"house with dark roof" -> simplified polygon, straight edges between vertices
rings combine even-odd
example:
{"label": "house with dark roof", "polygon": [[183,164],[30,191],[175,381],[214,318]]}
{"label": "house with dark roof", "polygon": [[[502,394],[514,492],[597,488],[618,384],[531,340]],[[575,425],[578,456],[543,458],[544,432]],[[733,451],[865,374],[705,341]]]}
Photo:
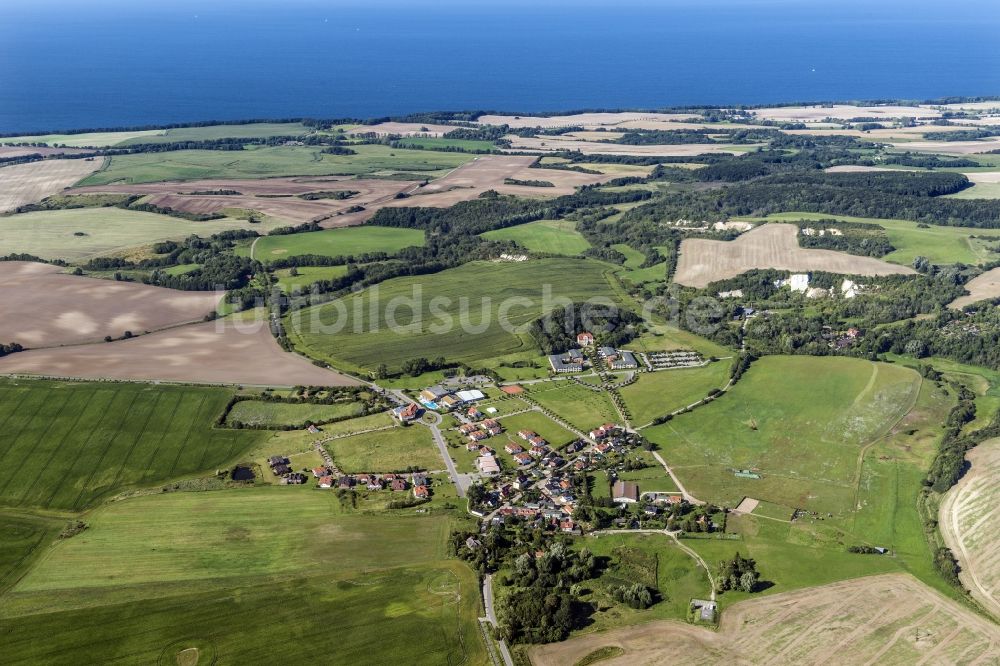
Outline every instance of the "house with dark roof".
{"label": "house with dark roof", "polygon": [[613,486],[612,491],[612,498],[614,502],[621,503],[634,503],[638,502],[639,496],[639,489],[637,484],[632,482],[617,480]]}

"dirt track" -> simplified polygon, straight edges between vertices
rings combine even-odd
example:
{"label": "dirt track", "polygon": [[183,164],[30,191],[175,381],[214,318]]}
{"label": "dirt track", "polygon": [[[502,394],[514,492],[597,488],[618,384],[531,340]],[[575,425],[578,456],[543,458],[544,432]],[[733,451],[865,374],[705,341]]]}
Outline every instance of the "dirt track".
{"label": "dirt track", "polygon": [[305,358],[285,352],[277,344],[265,323],[243,324],[221,320],[184,326],[124,341],[21,352],[0,358],[0,374],[25,374],[74,378],[281,386],[310,385],[332,386],[357,384],[356,380],[316,366]]}
{"label": "dirt track", "polygon": [[967,283],[965,287],[970,293],[967,295],[959,297],[949,304],[949,307],[959,309],[982,300],[1000,297],[1000,268],[994,268],[978,276]]}
{"label": "dirt track", "polygon": [[87,176],[102,165],[102,158],[94,158],[93,160],[81,159],[51,159],[4,167],[0,168],[0,213],[31,203],[35,203],[48,196],[56,194]]}
{"label": "dirt track", "polygon": [[740,602],[724,612],[718,632],[673,621],[663,621],[592,634],[560,643],[533,648],[529,653],[534,666],[571,666],[592,652],[605,646],[618,646],[626,651],[620,656],[599,662],[611,666],[649,666],[678,662],[696,664],[860,664],[865,663],[932,664],[1000,663],[1000,628],[906,574],[891,574],[871,577]]}
{"label": "dirt track", "polygon": [[975,598],[1000,620],[1000,509],[1000,439],[992,439],[981,444],[965,454],[972,468],[946,495],[939,508],[939,523],[945,542],[959,560],[961,567],[960,578]]}
{"label": "dirt track", "polygon": [[801,248],[798,243],[798,227],[787,224],[767,224],[755,228],[732,241],[719,241],[703,239],[686,239],[682,241],[674,281],[680,284],[701,288],[714,281],[734,277],[754,268],[799,271],[817,270],[850,275],[874,275],[911,274],[916,272],[907,267],[892,264],[876,259],[827,250]]}
{"label": "dirt track", "polygon": [[119,338],[126,330],[138,334],[184,323],[200,321],[215,308],[222,296],[220,292],[186,292],[127,282],[120,282],[62,274],[60,267],[30,262],[0,262],[0,339],[2,343],[18,342],[27,348],[101,341],[107,335]]}

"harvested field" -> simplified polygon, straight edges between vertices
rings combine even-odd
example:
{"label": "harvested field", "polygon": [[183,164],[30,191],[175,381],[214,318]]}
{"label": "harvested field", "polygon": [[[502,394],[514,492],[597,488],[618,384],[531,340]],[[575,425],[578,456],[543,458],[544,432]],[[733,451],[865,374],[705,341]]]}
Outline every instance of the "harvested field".
{"label": "harvested field", "polygon": [[0,213],[14,209],[19,206],[39,201],[47,196],[59,193],[94,171],[102,165],[101,159],[88,160],[82,159],[59,160],[40,161],[5,167],[0,172]]}
{"label": "harvested field", "polygon": [[[231,209],[256,210],[268,216],[293,223],[301,223],[326,219],[354,205],[369,206],[377,202],[391,200],[397,193],[412,190],[417,182],[385,179],[365,179],[353,180],[335,177],[272,178],[251,180],[247,179],[217,179],[182,182],[173,181],[156,183],[99,185],[77,188],[73,193],[124,193],[149,195],[146,201],[159,206],[197,214],[218,213]],[[349,190],[359,192],[348,199],[325,198],[310,200],[299,197],[308,193]],[[220,191],[233,191],[241,194],[195,194]]]}
{"label": "harvested field", "polygon": [[621,123],[647,120],[659,122],[682,121],[698,119],[699,115],[683,113],[654,113],[632,112],[608,113],[595,112],[551,117],[488,115],[481,116],[475,121],[481,124],[498,125],[508,125],[515,128],[531,128],[535,127],[552,128],[557,127],[580,126],[586,128],[617,125]]}
{"label": "harvested field", "polygon": [[982,140],[964,141],[916,141],[893,143],[894,148],[911,151],[963,155],[985,153],[1000,149],[1000,137]]}
{"label": "harvested field", "polygon": [[49,156],[76,153],[87,153],[92,151],[82,148],[62,148],[31,146],[12,146],[0,145],[0,158],[9,158],[35,154],[47,157]]}
{"label": "harvested field", "polygon": [[0,262],[0,307],[4,315],[0,320],[0,340],[19,343],[30,348],[101,341],[107,334],[119,338],[126,330],[138,334],[180,324],[199,321],[215,309],[222,295],[217,292],[185,292],[128,282],[118,282],[62,274],[59,266],[27,262]]}
{"label": "harvested field", "polygon": [[571,666],[598,649],[618,646],[625,653],[600,662],[609,666],[642,666],[674,662],[680,653],[688,664],[718,664],[921,663],[948,664],[971,663],[997,663],[996,655],[1000,649],[1000,628],[905,574],[889,574],[848,581],[738,603],[724,612],[718,633],[676,621],[662,621],[579,637],[562,643],[532,648],[529,653],[534,666]]}
{"label": "harvested field", "polygon": [[[492,189],[501,193],[529,197],[550,197],[571,194],[580,186],[608,181],[618,176],[589,174],[562,170],[529,168],[536,158],[531,156],[512,156],[480,156],[443,177],[415,190],[410,198],[388,201],[385,206],[447,207],[459,202],[476,198],[484,191]],[[554,187],[539,187],[505,184],[505,178],[553,182]]]}
{"label": "harvested field", "polygon": [[511,150],[520,151],[526,150],[547,152],[560,151],[579,151],[585,154],[605,154],[643,156],[692,156],[713,153],[723,153],[736,154],[750,151],[763,144],[743,144],[739,146],[721,143],[656,145],[627,145],[608,143],[601,143],[554,137],[533,137],[525,138],[508,135],[512,143]]}
{"label": "harvested field", "polygon": [[994,268],[978,276],[966,284],[965,287],[969,294],[958,298],[948,305],[949,307],[959,309],[979,301],[996,298],[1000,297],[1000,268]]}
{"label": "harvested field", "polygon": [[1000,513],[997,509],[1000,502],[1000,439],[993,439],[980,444],[965,455],[972,467],[954,488],[948,491],[940,506],[939,523],[945,541],[961,563],[960,578],[975,598],[996,617],[1000,618],[1000,534]]}
{"label": "harvested field", "polygon": [[849,275],[882,275],[915,273],[911,268],[892,264],[876,259],[827,250],[801,248],[798,243],[798,228],[794,225],[766,224],[752,230],[732,241],[718,241],[702,239],[686,239],[682,241],[678,264],[674,279],[679,284],[701,288],[714,281],[737,276],[750,269],[761,268],[796,271],[818,270]]}
{"label": "harvested field", "polygon": [[734,513],[741,513],[750,514],[757,508],[760,503],[759,500],[745,496],[738,505],[733,510]]}
{"label": "harvested field", "polygon": [[913,106],[861,106],[837,104],[838,105],[806,106],[797,106],[754,109],[753,113],[759,120],[770,120],[782,122],[818,122],[830,117],[839,120],[849,120],[854,118],[869,117],[890,119],[900,117],[911,117],[919,119],[931,119],[941,117],[941,112],[935,109]]}
{"label": "harvested field", "polygon": [[459,126],[398,122],[386,122],[373,125],[361,125],[348,130],[345,134],[354,135],[374,134],[381,137],[392,135],[397,135],[409,137],[439,137],[458,128]]}
{"label": "harvested field", "polygon": [[59,377],[220,384],[242,384],[276,386],[313,385],[322,386],[355,385],[355,379],[318,367],[303,357],[284,352],[273,338],[265,322],[239,322],[219,320],[162,331],[130,340],[54,349],[43,349],[18,353],[0,358],[0,374],[24,374]]}

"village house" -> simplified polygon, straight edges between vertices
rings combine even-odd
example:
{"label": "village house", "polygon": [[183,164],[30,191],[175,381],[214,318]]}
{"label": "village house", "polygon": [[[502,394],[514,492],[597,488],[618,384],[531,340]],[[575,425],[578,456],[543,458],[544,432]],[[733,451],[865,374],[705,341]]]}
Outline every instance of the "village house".
{"label": "village house", "polygon": [[589,436],[593,439],[599,441],[604,439],[610,435],[617,427],[617,425],[613,423],[606,423],[599,427],[590,431]]}
{"label": "village house", "polygon": [[639,489],[636,483],[618,480],[614,483],[612,490],[612,498],[615,503],[634,503],[638,502],[639,496]]}
{"label": "village house", "polygon": [[595,340],[593,334],[585,331],[578,334],[576,339],[578,346],[585,347],[593,345]]}
{"label": "village house", "polygon": [[521,446],[515,443],[511,442],[506,444],[504,448],[507,453],[512,455],[520,453],[524,450]]}
{"label": "village house", "polygon": [[487,432],[491,436],[499,435],[504,430],[498,421],[494,419],[486,419],[479,424],[481,428]]}
{"label": "village house", "polygon": [[422,410],[416,403],[410,403],[408,405],[397,407],[392,410],[392,415],[401,422],[407,422],[412,421],[418,418]]}
{"label": "village house", "polygon": [[332,488],[335,482],[332,476],[327,475],[319,478],[318,487],[321,488]]}
{"label": "village house", "polygon": [[291,473],[293,469],[286,464],[278,464],[272,467],[273,473],[278,476],[282,476]]}
{"label": "village house", "polygon": [[440,406],[444,408],[449,410],[453,409],[462,404],[462,401],[456,396],[452,394],[449,394],[442,397],[437,403]]}
{"label": "village house", "polygon": [[544,455],[548,452],[548,448],[543,445],[533,445],[529,451],[530,455],[534,457],[540,457]]}
{"label": "village house", "polygon": [[519,430],[518,435],[521,439],[526,441],[531,439],[533,437],[537,436],[536,432],[529,430]]}
{"label": "village house", "polygon": [[479,427],[475,424],[470,423],[466,423],[459,427],[459,431],[464,435],[468,435],[474,432],[479,431]]}
{"label": "village house", "polygon": [[312,469],[313,476],[317,478],[321,478],[329,475],[330,471],[327,467],[323,466],[317,467]]}
{"label": "village house", "polygon": [[520,465],[527,465],[531,463],[533,459],[529,454],[521,452],[513,455],[514,460]]}
{"label": "village house", "polygon": [[312,434],[317,434],[321,432],[319,428],[315,425],[310,423],[307,428],[307,431]]}
{"label": "village house", "polygon": [[560,529],[562,532],[569,533],[574,532],[576,528],[575,524],[572,519],[565,519],[560,522]]}
{"label": "village house", "polygon": [[290,461],[287,457],[281,456],[273,456],[268,459],[268,465],[273,468],[279,465],[288,465]]}
{"label": "village house", "polygon": [[298,473],[290,473],[282,479],[282,483],[289,485],[301,485],[306,483],[307,479],[306,474]]}
{"label": "village house", "polygon": [[476,464],[481,474],[485,476],[497,476],[500,472],[500,468],[494,456],[485,456],[477,458]]}
{"label": "village house", "polygon": [[404,478],[396,478],[391,481],[390,485],[390,489],[395,492],[403,491],[407,490],[407,484]]}
{"label": "village house", "polygon": [[490,435],[486,432],[482,430],[475,430],[467,435],[472,442],[476,442],[488,439]]}
{"label": "village house", "polygon": [[338,479],[337,485],[339,489],[348,490],[352,488],[354,484],[354,479],[349,476],[343,476]]}
{"label": "village house", "polygon": [[477,407],[473,406],[467,410],[466,414],[469,419],[476,420],[480,419],[484,416]]}
{"label": "village house", "polygon": [[411,478],[411,483],[415,486],[423,486],[428,485],[428,481],[426,475],[419,473],[414,473]]}
{"label": "village house", "polygon": [[413,488],[413,494],[415,498],[420,499],[425,499],[429,498],[429,487],[422,485],[415,485]]}

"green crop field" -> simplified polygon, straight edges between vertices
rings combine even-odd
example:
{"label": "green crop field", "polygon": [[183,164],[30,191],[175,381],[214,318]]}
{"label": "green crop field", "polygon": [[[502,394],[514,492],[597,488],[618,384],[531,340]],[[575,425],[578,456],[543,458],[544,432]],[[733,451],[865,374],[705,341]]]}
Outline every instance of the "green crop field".
{"label": "green crop field", "polygon": [[882,258],[887,261],[909,266],[917,256],[923,256],[938,264],[960,263],[977,264],[995,260],[1000,255],[989,250],[986,245],[1000,242],[1000,234],[994,230],[930,225],[922,227],[911,221],[827,215],[823,214],[794,212],[769,215],[766,220],[803,220],[835,219],[843,221],[876,224],[886,229],[887,236],[896,250]]}
{"label": "green crop field", "polygon": [[347,265],[340,266],[308,267],[300,267],[296,269],[298,275],[292,277],[290,269],[283,269],[275,272],[278,284],[285,292],[297,289],[306,289],[315,282],[323,280],[330,280],[344,275],[347,271]]}
{"label": "green crop field", "polygon": [[[644,284],[649,282],[666,281],[666,262],[662,262],[643,268],[642,265],[645,261],[645,255],[625,244],[616,244],[611,247],[626,256],[626,261],[624,265],[624,270],[619,273],[620,277],[636,284]],[[666,248],[656,248],[662,253],[666,252]]]}
{"label": "green crop field", "polygon": [[590,244],[576,229],[575,222],[568,220],[543,220],[487,232],[481,235],[489,240],[508,240],[515,241],[530,251],[535,252],[574,256],[578,255],[589,248]]}
{"label": "green crop field", "polygon": [[[682,414],[665,424],[643,430],[644,436],[660,446],[661,453],[694,496],[734,507],[744,495],[789,506],[841,514],[852,509],[857,488],[861,454],[865,446],[887,433],[913,406],[920,384],[919,376],[910,369],[849,358],[765,357],[755,364],[728,394],[687,414]],[[753,469],[762,479],[739,479],[732,474],[735,469]]]}
{"label": "green crop field", "polygon": [[728,380],[730,364],[725,361],[718,361],[703,367],[665,370],[649,373],[641,373],[637,382],[622,388],[620,392],[631,413],[631,420],[638,425],[644,425],[657,417],[662,416],[700,400],[713,388],[722,388]]}
{"label": "green crop field", "polygon": [[364,433],[333,440],[324,444],[326,449],[340,468],[347,472],[386,472],[403,471],[410,467],[426,470],[441,469],[443,464],[440,454],[433,442],[429,429],[420,425],[410,425]]}
{"label": "green crop field", "polygon": [[605,392],[595,392],[570,381],[555,381],[529,385],[530,397],[536,401],[543,407],[552,411],[576,428],[584,432],[608,422],[619,422],[621,419],[610,398]]}
{"label": "green crop field", "polygon": [[254,228],[245,221],[229,218],[199,222],[190,221],[170,216],[111,207],[113,208],[86,208],[43,211],[0,217],[0,256],[12,253],[27,253],[47,259],[80,260],[162,240],[182,240],[191,235],[206,237],[225,230]]}
{"label": "green crop field", "polygon": [[971,187],[954,194],[948,195],[944,195],[950,198],[969,199],[995,199],[1000,198],[1000,183],[976,183]]}
{"label": "green crop field", "polygon": [[236,403],[227,416],[227,422],[238,421],[245,424],[268,425],[304,425],[307,421],[314,422],[357,415],[362,411],[362,403],[350,402],[327,405],[306,403],[296,404],[247,400]]}
{"label": "green crop field", "polygon": [[[613,300],[613,293],[604,272],[610,267],[594,260],[546,259],[516,263],[474,262],[431,275],[393,279],[351,297],[299,311],[287,318],[286,329],[297,346],[312,357],[325,360],[335,367],[362,372],[375,368],[380,362],[395,370],[406,360],[421,357],[432,359],[442,356],[456,362],[496,364],[500,357],[517,354],[534,359],[539,352],[526,333],[527,324],[553,307],[543,298],[548,289],[554,300],[561,298],[579,301],[594,297]],[[511,325],[508,330],[499,322],[502,314]]]}
{"label": "green crop field", "polygon": [[[371,226],[367,225],[303,233],[269,236],[263,237],[257,240],[253,250],[255,259],[262,261],[307,254],[334,257],[353,255],[371,252],[395,253],[405,247],[424,245],[424,232],[419,230]],[[251,246],[241,246],[237,253],[245,256],[249,256]]]}
{"label": "green crop field", "polygon": [[[455,520],[446,512],[358,513],[340,503],[333,491],[271,486],[263,488],[149,495],[105,506],[88,517],[88,530],[51,548],[46,557],[4,597],[4,638],[0,650],[3,663],[183,663],[177,654],[196,647],[205,663],[259,663],[279,645],[285,658],[316,658],[327,650],[339,660],[373,663],[483,663],[485,656],[476,618],[481,612],[476,575],[464,564],[445,560],[445,539]],[[326,644],[335,635],[337,645]]]}
{"label": "green crop field", "polygon": [[65,523],[58,519],[27,514],[19,514],[0,510],[0,533],[3,537],[0,541],[0,596],[9,587],[18,581],[21,575],[40,554],[44,552],[47,545],[58,533]]}
{"label": "green crop field", "polygon": [[0,139],[0,143],[14,144],[23,143],[40,143],[52,146],[83,147],[105,147],[114,146],[128,140],[134,139],[144,142],[163,135],[167,130],[148,130],[125,131],[115,132],[91,132],[71,134],[54,134],[7,137]]}
{"label": "green crop field", "polygon": [[381,145],[357,145],[352,148],[357,155],[337,155],[322,153],[322,147],[288,146],[252,146],[242,151],[183,150],[164,153],[149,153],[113,156],[108,166],[80,182],[81,186],[124,182],[134,183],[215,178],[252,178],[305,175],[387,175],[412,172],[415,179],[454,168],[474,158],[473,154],[396,149]]}
{"label": "green crop field", "polygon": [[215,388],[158,386],[0,379],[0,505],[24,507],[36,506],[54,510],[80,510],[126,487],[150,484],[216,467],[233,460],[264,437],[261,432],[212,429],[211,425],[228,401],[231,391]]}

